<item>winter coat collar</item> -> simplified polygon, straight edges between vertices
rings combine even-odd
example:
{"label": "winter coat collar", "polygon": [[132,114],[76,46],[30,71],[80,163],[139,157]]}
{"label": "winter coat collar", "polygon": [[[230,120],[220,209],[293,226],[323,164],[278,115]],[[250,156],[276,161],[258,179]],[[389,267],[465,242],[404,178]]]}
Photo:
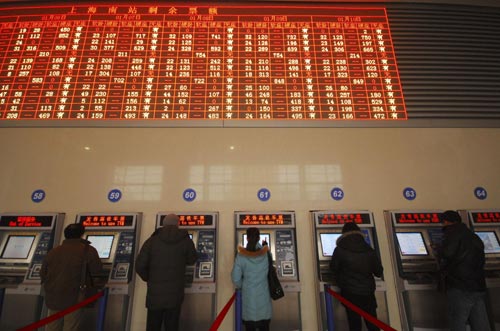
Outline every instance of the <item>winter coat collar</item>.
{"label": "winter coat collar", "polygon": [[364,237],[364,234],[360,231],[351,231],[344,233],[337,239],[337,243],[338,245],[340,241],[347,237],[354,235],[360,235]]}
{"label": "winter coat collar", "polygon": [[238,246],[238,250],[239,254],[249,257],[256,257],[261,256],[267,254],[267,253],[269,249],[267,245],[263,247],[262,248],[262,249],[255,251],[248,251],[245,247],[241,246]]}

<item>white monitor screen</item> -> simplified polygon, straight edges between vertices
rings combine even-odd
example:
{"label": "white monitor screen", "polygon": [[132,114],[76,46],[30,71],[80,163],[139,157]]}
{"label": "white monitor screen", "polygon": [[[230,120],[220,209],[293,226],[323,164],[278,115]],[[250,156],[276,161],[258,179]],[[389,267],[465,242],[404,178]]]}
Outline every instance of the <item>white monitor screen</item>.
{"label": "white monitor screen", "polygon": [[97,250],[100,259],[107,259],[110,257],[112,246],[114,239],[114,235],[88,235],[86,240],[90,241],[92,246]]}
{"label": "white monitor screen", "polygon": [[[267,242],[268,246],[271,247],[270,236],[270,234],[268,233],[260,233],[260,239],[259,244],[260,242],[261,246],[264,241]],[[243,234],[243,247],[246,247],[248,242],[246,234]]]}
{"label": "white monitor screen", "polygon": [[26,259],[28,256],[35,238],[35,235],[12,235],[9,236],[1,257],[5,259]]}
{"label": "white monitor screen", "polygon": [[476,232],[476,234],[480,237],[484,244],[484,250],[486,254],[491,254],[500,253],[500,245],[498,239],[496,235],[493,231],[483,231],[481,232]]}
{"label": "white monitor screen", "polygon": [[334,249],[335,251],[337,239],[343,234],[341,233],[320,233],[320,237],[322,250],[322,254],[324,257],[328,257],[332,256]]}
{"label": "white monitor screen", "polygon": [[401,232],[396,234],[402,256],[427,256],[428,252],[424,242],[423,236],[421,232]]}

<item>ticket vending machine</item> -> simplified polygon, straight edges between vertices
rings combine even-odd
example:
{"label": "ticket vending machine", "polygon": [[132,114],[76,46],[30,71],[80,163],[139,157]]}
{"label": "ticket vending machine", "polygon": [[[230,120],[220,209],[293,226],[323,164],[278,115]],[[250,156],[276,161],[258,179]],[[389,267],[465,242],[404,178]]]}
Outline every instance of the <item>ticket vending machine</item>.
{"label": "ticket vending machine", "polygon": [[490,314],[490,319],[496,330],[500,330],[500,240],[500,209],[492,209],[486,210],[459,210],[464,223],[468,224],[471,229],[482,239],[485,247],[485,272],[487,289],[488,293]]}
{"label": "ticket vending machine", "polygon": [[[334,276],[328,267],[331,260],[332,254],[336,247],[336,241],[342,235],[341,231],[344,224],[350,222],[356,223],[364,234],[365,240],[377,253],[380,258],[380,254],[377,235],[372,213],[368,211],[325,211],[313,211],[312,216],[314,229],[316,248],[316,257],[318,280],[318,293],[320,293],[321,310],[321,315],[319,320],[321,324],[320,330],[327,330],[327,319],[325,307],[324,285],[328,283],[333,285],[335,290]],[[377,318],[382,321],[388,324],[389,321],[386,294],[386,285],[383,278],[376,278],[376,290],[375,294],[378,306],[377,311]],[[345,309],[337,300],[334,300],[334,325],[340,330],[348,329],[348,324]]]}
{"label": "ticket vending machine", "polygon": [[[213,322],[216,316],[216,284],[217,234],[218,212],[174,212],[179,218],[179,228],[187,230],[196,247],[198,254],[198,259],[195,265],[186,267],[186,281],[185,296],[181,312],[180,325],[180,330],[204,330]],[[165,215],[171,214],[166,212],[157,214],[156,228],[163,226],[162,221]]]}
{"label": "ticket vending machine", "polygon": [[278,276],[285,293],[285,297],[273,302],[273,309],[272,328],[278,330],[284,331],[293,330],[301,330],[300,289],[297,250],[295,223],[295,213],[291,211],[284,211],[282,212],[235,212],[236,232],[235,243],[239,246],[246,246],[247,241],[246,236],[246,229],[250,227],[257,227],[260,231],[261,241],[265,240],[268,244],[273,257],[273,262],[276,268]]}
{"label": "ticket vending machine", "polygon": [[[95,247],[104,266],[102,274],[97,275],[97,285],[109,288],[109,293],[104,330],[129,330],[134,290],[135,271],[134,267],[135,259],[139,249],[139,242],[142,213],[86,213],[77,215],[76,222],[85,225],[84,238],[91,242],[91,246]],[[97,316],[97,306],[93,309],[85,309],[89,315],[84,328],[90,330],[94,329]]]}
{"label": "ticket vending machine", "polygon": [[0,330],[14,330],[39,320],[44,308],[41,292],[41,283],[40,272],[43,260],[50,249],[59,242],[65,214],[59,213],[30,213],[28,214],[0,214],[0,287],[5,288],[5,294],[0,322]]}
{"label": "ticket vending machine", "polygon": [[391,256],[394,267],[394,275],[401,320],[404,330],[447,330],[448,326],[445,294],[438,290],[439,271],[438,251],[443,239],[442,224],[440,220],[441,211],[436,210],[408,211],[398,211],[385,211],[385,220]]}

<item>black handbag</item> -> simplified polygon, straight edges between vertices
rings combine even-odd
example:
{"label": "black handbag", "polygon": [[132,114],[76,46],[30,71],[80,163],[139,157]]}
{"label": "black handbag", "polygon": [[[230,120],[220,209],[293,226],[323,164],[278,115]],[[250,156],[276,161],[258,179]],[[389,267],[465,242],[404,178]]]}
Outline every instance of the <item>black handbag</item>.
{"label": "black handbag", "polygon": [[277,275],[276,268],[273,266],[271,254],[269,252],[267,253],[268,257],[269,268],[268,273],[268,280],[270,295],[273,300],[277,300],[285,296],[284,292]]}

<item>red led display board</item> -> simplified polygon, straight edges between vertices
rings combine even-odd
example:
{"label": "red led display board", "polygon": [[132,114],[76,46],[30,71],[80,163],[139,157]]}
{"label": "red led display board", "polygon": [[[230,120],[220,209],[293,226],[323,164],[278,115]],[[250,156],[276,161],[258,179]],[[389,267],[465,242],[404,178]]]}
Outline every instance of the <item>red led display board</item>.
{"label": "red led display board", "polygon": [[21,120],[35,120],[39,123],[48,122],[74,123],[80,121],[100,122],[114,120],[152,122],[184,120],[223,121],[253,120],[283,120],[332,121],[355,120],[390,121],[408,119],[387,16],[384,8],[348,8],[324,5],[320,6],[302,5],[294,2],[277,5],[176,3],[144,5],[139,1],[112,4],[6,7],[0,8],[0,121],[2,125]]}
{"label": "red led display board", "polygon": [[471,212],[471,221],[476,224],[486,224],[493,223],[500,224],[500,210],[497,210],[493,211]]}
{"label": "red led display board", "polygon": [[441,223],[440,218],[441,213],[435,212],[405,212],[403,213],[395,213],[394,218],[395,224],[437,224]]}
{"label": "red led display board", "polygon": [[372,224],[371,220],[370,213],[361,213],[355,212],[357,213],[333,213],[317,214],[317,224],[322,225],[342,225],[346,223],[353,222],[357,224]]}
{"label": "red led display board", "polygon": [[134,221],[135,217],[134,215],[80,215],[77,222],[82,224],[86,227],[125,227],[123,226],[129,227],[134,225]]}
{"label": "red led display board", "polygon": [[[177,225],[184,227],[191,227],[210,226],[210,227],[214,225],[214,214],[176,214],[179,218],[179,224]],[[163,225],[163,218],[162,220],[162,227]]]}
{"label": "red led display board", "polygon": [[55,216],[49,216],[31,215],[27,216],[21,215],[2,215],[0,218],[0,227],[17,228],[43,227],[51,227]]}
{"label": "red led display board", "polygon": [[293,225],[293,213],[241,213],[237,215],[238,219],[238,225],[248,227],[269,226],[289,226]]}

